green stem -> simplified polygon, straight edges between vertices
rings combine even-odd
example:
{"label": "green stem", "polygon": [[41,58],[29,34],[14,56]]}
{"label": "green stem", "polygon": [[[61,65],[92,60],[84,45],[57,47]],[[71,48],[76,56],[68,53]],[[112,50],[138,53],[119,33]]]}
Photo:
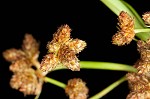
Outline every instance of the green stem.
{"label": "green stem", "polygon": [[36,95],[34,99],[39,99],[40,94],[39,94],[37,95]]}
{"label": "green stem", "polygon": [[144,28],[145,26],[143,22],[142,20],[141,22],[141,19],[136,11],[135,9],[134,11],[134,8],[128,4],[128,3],[123,0],[100,0],[101,2],[105,4],[108,8],[118,16],[122,10],[123,11],[128,12],[129,15],[135,18],[134,20],[135,22],[135,28]]}
{"label": "green stem", "polygon": [[44,82],[48,82],[55,85],[60,87],[64,89],[66,86],[65,84],[61,82],[51,78],[47,77],[46,76],[44,80],[46,81]]}
{"label": "green stem", "polygon": [[135,34],[136,33],[145,32],[149,32],[150,34],[150,29],[149,28],[145,28],[143,29],[134,29]]}
{"label": "green stem", "polygon": [[88,69],[99,69],[110,70],[114,70],[125,71],[136,72],[136,69],[129,65],[121,64],[117,63],[105,62],[99,62],[85,61],[81,61],[80,64],[81,64],[81,68]]}
{"label": "green stem", "polygon": [[123,82],[126,81],[126,77],[125,76],[121,78],[117,81],[113,83],[100,92],[88,99],[99,99],[108,93],[112,90]]}
{"label": "green stem", "polygon": [[[132,14],[132,15],[135,19],[134,18],[135,22],[135,28],[142,28],[143,26],[144,29],[145,27],[145,26],[144,22],[141,17],[133,7],[129,4],[123,0],[120,0],[130,11]],[[140,24],[142,27],[137,27],[139,26],[136,24]]]}
{"label": "green stem", "polygon": [[[106,62],[101,62],[87,61],[80,61],[80,68],[83,69],[95,69],[110,70],[114,70],[123,71],[132,72],[136,72],[137,71],[136,68],[133,67],[129,65],[116,63]],[[65,66],[59,66],[61,67],[57,67],[54,71],[56,70],[67,69]]]}
{"label": "green stem", "polygon": [[[123,0],[100,0],[101,2],[105,4],[108,8],[118,16],[121,11],[125,11],[126,12],[131,16],[134,18],[134,24],[135,22],[134,26],[135,24],[135,29],[142,29],[146,28],[146,27],[143,21],[140,16],[132,6]],[[146,32],[140,32],[142,33],[138,33],[137,32],[136,37],[142,40],[147,41],[148,38],[149,40],[150,36],[150,33]]]}

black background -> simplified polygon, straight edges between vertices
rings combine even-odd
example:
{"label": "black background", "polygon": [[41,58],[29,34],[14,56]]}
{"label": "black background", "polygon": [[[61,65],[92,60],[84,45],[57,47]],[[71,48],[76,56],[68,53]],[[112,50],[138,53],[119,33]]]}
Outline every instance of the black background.
{"label": "black background", "polygon": [[[64,24],[68,24],[72,30],[71,34],[72,38],[78,38],[87,41],[87,46],[78,56],[79,60],[90,61],[101,61],[121,63],[126,64],[133,65],[135,61],[139,58],[139,55],[136,48],[136,42],[132,41],[130,45],[119,47],[111,44],[111,38],[117,30],[116,26],[117,24],[117,16],[106,7],[101,1],[97,0],[78,0],[80,1],[74,0],[51,0],[46,2],[42,1],[28,2],[23,1],[19,2],[20,1],[14,2],[5,2],[1,3],[0,20],[0,26],[1,24],[0,32],[1,36],[0,37],[0,53],[7,49],[14,47],[15,48],[21,48],[22,41],[25,33],[31,33],[40,43],[40,53],[39,62],[47,52],[46,46],[47,42],[52,39],[52,35],[58,28],[60,26]],[[95,70],[87,70],[81,69],[81,72],[73,72],[69,70],[64,70],[52,72],[47,76],[56,79],[65,83],[70,79],[75,77],[79,77],[83,79],[87,84],[89,88],[89,96],[92,96],[106,87],[110,84],[117,80],[121,77],[126,74],[126,72],[120,71]],[[11,77],[12,73],[9,69],[10,63],[5,61],[1,53],[0,58],[0,94],[2,99],[2,96],[7,97],[24,99],[33,98],[35,96],[28,96],[24,97],[24,95],[20,92],[11,88],[9,85],[9,81]],[[64,92],[64,90],[54,85],[47,83],[46,82],[43,86],[42,92],[39,99],[53,99],[57,98],[62,99],[68,99]],[[125,99],[129,91],[128,86],[126,81],[102,98],[105,99],[113,99],[111,98],[120,99]],[[146,11],[150,9],[149,4],[150,6],[150,0],[125,0],[136,9],[140,16]]]}

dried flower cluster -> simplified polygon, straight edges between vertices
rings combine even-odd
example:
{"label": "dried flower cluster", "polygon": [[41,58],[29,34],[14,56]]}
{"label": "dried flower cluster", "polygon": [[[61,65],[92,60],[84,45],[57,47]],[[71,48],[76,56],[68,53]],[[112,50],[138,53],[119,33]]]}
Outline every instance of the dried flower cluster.
{"label": "dried flower cluster", "polygon": [[65,89],[66,94],[69,95],[69,99],[87,99],[88,95],[88,91],[89,91],[87,87],[86,88],[86,83],[81,80],[83,79],[77,78],[73,78],[75,79],[71,79],[69,80],[67,85]]}
{"label": "dried flower cluster", "polygon": [[70,34],[71,30],[69,26],[67,25],[61,25],[63,26],[59,27],[56,33],[54,33],[52,41],[47,44],[48,53],[43,59],[41,63],[41,65],[40,69],[45,72],[53,70],[55,67],[61,64],[65,66],[73,71],[79,71],[80,69],[79,61],[77,57],[76,58],[76,54],[77,54],[82,51],[85,47],[86,46],[86,42],[78,39],[74,39],[70,38]]}
{"label": "dried flower cluster", "polygon": [[146,25],[150,26],[150,11],[147,12],[146,12],[142,15],[142,19],[143,19]]}
{"label": "dried flower cluster", "polygon": [[112,40],[112,44],[114,44],[120,46],[127,44],[129,44],[133,39],[135,35],[134,30],[134,20],[133,19],[127,12],[121,11],[118,18],[119,31],[114,35],[113,34]]}
{"label": "dried flower cluster", "polygon": [[131,92],[128,94],[127,99],[150,99],[150,39],[146,42],[139,40],[137,44],[138,48],[138,52],[139,51],[141,56],[139,60],[135,63],[134,67],[137,68],[138,72],[136,73],[129,73],[126,75],[129,85],[129,89],[130,87]]}
{"label": "dried flower cluster", "polygon": [[[11,64],[9,68],[13,73],[12,77],[10,81],[10,83],[11,87],[20,91],[24,93],[24,95],[37,95],[41,93],[43,83],[42,76],[43,78],[42,73],[38,68],[40,67],[34,64],[37,62],[38,62],[39,50],[38,52],[39,46],[39,45],[34,38],[30,34],[26,34],[24,40],[23,39],[22,49],[18,49],[12,48],[5,51],[3,53],[4,58],[8,61],[12,63]],[[32,68],[33,66],[37,69]]]}

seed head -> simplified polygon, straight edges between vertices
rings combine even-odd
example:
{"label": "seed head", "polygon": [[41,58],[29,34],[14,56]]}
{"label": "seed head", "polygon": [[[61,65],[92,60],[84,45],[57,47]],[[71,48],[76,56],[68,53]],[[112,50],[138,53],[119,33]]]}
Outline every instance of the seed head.
{"label": "seed head", "polygon": [[87,99],[88,95],[88,91],[89,91],[87,87],[86,88],[86,83],[81,80],[83,79],[77,78],[73,78],[75,79],[71,79],[69,80],[67,85],[65,89],[66,94],[69,95],[69,99]]}
{"label": "seed head", "polygon": [[119,23],[118,21],[119,30],[114,36],[113,34],[112,40],[112,44],[114,44],[120,46],[127,44],[129,44],[133,39],[135,35],[134,30],[134,23],[133,19],[127,12],[121,11],[121,13],[119,15],[118,19]]}
{"label": "seed head", "polygon": [[41,67],[40,69],[45,72],[48,71],[50,71],[60,64],[64,65],[65,66],[69,69],[71,69],[73,71],[79,71],[80,69],[79,61],[77,57],[76,58],[76,54],[77,54],[83,50],[86,46],[86,42],[78,39],[74,39],[70,38],[70,34],[71,30],[68,25],[61,25],[63,26],[59,27],[56,33],[54,33],[53,38],[51,42],[48,42],[47,46],[48,50],[48,55],[45,56],[41,63]]}
{"label": "seed head", "polygon": [[146,25],[150,26],[150,11],[147,12],[146,12],[142,15],[142,19],[143,19]]}
{"label": "seed head", "polygon": [[139,72],[135,73],[128,73],[126,76],[128,81],[129,87],[131,92],[128,94],[127,99],[150,99],[150,38],[149,40],[145,41],[147,42],[139,40],[137,43],[138,48],[138,52],[139,51],[141,56],[139,60],[134,64],[134,66],[137,70]]}

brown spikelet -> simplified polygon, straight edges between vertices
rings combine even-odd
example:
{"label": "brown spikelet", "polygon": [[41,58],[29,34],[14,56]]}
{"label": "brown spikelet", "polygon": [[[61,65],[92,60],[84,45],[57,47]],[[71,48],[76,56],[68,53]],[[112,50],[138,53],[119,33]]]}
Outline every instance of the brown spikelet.
{"label": "brown spikelet", "polygon": [[18,50],[14,48],[10,48],[12,49],[9,49],[3,52],[3,56],[7,61],[12,62],[24,57],[25,57],[25,53],[21,50]]}
{"label": "brown spikelet", "polygon": [[134,30],[134,23],[133,19],[127,12],[121,11],[118,17],[118,19],[119,23],[118,21],[119,30],[114,36],[113,34],[112,40],[112,44],[114,44],[120,46],[127,44],[129,44],[133,39],[135,35]]}
{"label": "brown spikelet", "polygon": [[69,80],[67,85],[65,89],[65,93],[69,96],[69,99],[87,99],[88,95],[88,91],[89,91],[87,87],[86,88],[86,83],[81,80],[83,79],[77,78],[73,78],[75,79],[71,79]]}
{"label": "brown spikelet", "polygon": [[141,56],[139,60],[135,63],[134,67],[136,68],[138,72],[136,73],[128,73],[126,76],[128,81],[129,87],[131,92],[127,95],[127,99],[150,99],[150,39],[146,42],[140,40],[137,42],[138,50],[139,51]]}
{"label": "brown spikelet", "polygon": [[53,39],[50,43],[49,41],[47,45],[48,52],[53,52],[53,53],[57,52],[60,46],[70,39],[70,34],[71,30],[69,26],[67,25],[63,25],[59,27],[56,33],[53,34]]}
{"label": "brown spikelet", "polygon": [[67,45],[63,45],[61,49],[60,47],[60,50],[58,52],[58,57],[61,63],[65,66],[73,71],[80,71],[80,66],[78,61],[79,61],[75,54],[75,52],[70,49],[69,48]]}
{"label": "brown spikelet", "polygon": [[40,70],[42,70],[44,72],[53,70],[59,63],[58,58],[56,58],[54,54],[50,53],[51,54],[47,54],[42,60]]}
{"label": "brown spikelet", "polygon": [[63,25],[59,27],[56,33],[54,33],[53,37],[54,39],[53,40],[55,41],[63,44],[64,43],[70,39],[70,34],[71,30],[69,26],[67,25]]}
{"label": "brown spikelet", "polygon": [[72,50],[76,53],[78,53],[82,51],[86,46],[86,42],[78,39],[72,39],[74,40],[70,40],[67,44],[71,50]]}
{"label": "brown spikelet", "polygon": [[23,41],[22,48],[23,50],[28,56],[30,58],[36,57],[37,59],[39,52],[39,45],[36,40],[35,40],[31,34],[26,33]]}
{"label": "brown spikelet", "polygon": [[17,90],[19,90],[19,91],[24,93],[24,95],[38,95],[41,91],[41,87],[38,86],[42,86],[43,81],[42,83],[37,77],[34,72],[35,72],[34,70],[30,68],[31,69],[27,69],[22,72],[18,72],[13,75],[10,81],[10,83],[11,87]]}
{"label": "brown spikelet", "polygon": [[10,65],[9,69],[13,72],[21,72],[25,70],[26,69],[31,68],[32,64],[28,59],[20,59],[18,60],[17,60]]}
{"label": "brown spikelet", "polygon": [[143,19],[146,25],[150,26],[150,11],[147,12],[146,12],[142,15],[142,19]]}
{"label": "brown spikelet", "polygon": [[128,95],[126,99],[150,99],[150,91],[141,92],[143,91],[139,92],[132,92]]}
{"label": "brown spikelet", "polygon": [[58,52],[56,51],[58,51],[60,47],[60,43],[51,41],[52,42],[48,42],[47,45],[48,53],[54,53],[54,54]]}

